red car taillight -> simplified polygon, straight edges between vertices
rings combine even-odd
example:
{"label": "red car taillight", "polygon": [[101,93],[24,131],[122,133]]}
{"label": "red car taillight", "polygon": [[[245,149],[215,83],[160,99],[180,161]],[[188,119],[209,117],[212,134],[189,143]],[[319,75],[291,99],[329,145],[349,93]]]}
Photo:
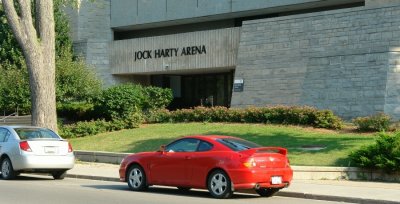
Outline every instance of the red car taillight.
{"label": "red car taillight", "polygon": [[73,150],[72,146],[68,141],[68,150],[69,154],[71,152],[73,152]]}
{"label": "red car taillight", "polygon": [[32,152],[32,151],[27,141],[21,141],[19,144],[21,150],[28,152]]}
{"label": "red car taillight", "polygon": [[245,163],[244,161],[243,165],[248,168],[254,167],[258,166],[257,165],[254,159],[254,158],[252,158],[248,159]]}

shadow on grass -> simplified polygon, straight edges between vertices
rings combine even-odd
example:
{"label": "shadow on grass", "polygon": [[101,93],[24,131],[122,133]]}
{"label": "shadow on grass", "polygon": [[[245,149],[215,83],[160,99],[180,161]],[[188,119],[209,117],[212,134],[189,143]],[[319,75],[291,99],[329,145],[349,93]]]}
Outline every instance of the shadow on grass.
{"label": "shadow on grass", "polygon": [[[244,134],[240,134],[232,132],[211,131],[206,133],[209,135],[227,135],[239,137],[259,144],[263,146],[279,146],[287,148],[290,153],[297,155],[305,154],[309,155],[328,154],[335,154],[332,152],[350,150],[358,147],[361,141],[369,141],[372,139],[365,137],[342,137],[338,138],[332,137],[309,137],[302,134],[296,134],[284,132],[276,132],[272,134],[256,134],[252,133]],[[349,166],[349,160],[346,156],[346,158],[340,158],[336,159],[333,165],[338,166]],[[326,148],[316,151],[309,151],[301,148],[305,146],[322,146]]]}

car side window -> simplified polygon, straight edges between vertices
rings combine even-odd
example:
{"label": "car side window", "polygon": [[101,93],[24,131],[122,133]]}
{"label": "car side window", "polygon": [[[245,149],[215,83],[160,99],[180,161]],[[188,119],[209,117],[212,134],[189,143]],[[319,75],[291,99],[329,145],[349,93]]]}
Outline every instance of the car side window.
{"label": "car side window", "polygon": [[187,139],[182,139],[174,142],[168,145],[167,146],[165,150],[167,151],[165,152],[195,152],[197,149],[198,145],[200,141],[198,139],[190,138],[185,138]]}
{"label": "car side window", "polygon": [[198,147],[197,151],[200,152],[208,151],[212,149],[213,147],[213,145],[211,143],[203,141],[201,141]]}
{"label": "car side window", "polygon": [[9,139],[11,135],[10,131],[7,131],[4,141],[4,142],[8,142]]}
{"label": "car side window", "polygon": [[5,142],[6,140],[5,141],[8,131],[6,129],[2,128],[0,128],[0,142]]}

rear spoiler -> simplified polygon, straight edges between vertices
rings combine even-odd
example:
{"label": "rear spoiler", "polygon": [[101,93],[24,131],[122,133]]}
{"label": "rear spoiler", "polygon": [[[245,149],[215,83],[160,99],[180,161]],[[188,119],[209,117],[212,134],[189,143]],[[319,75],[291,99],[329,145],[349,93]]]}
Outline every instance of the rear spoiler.
{"label": "rear spoiler", "polygon": [[251,154],[249,155],[256,153],[278,153],[283,155],[287,155],[287,151],[288,152],[286,148],[278,147],[262,147],[258,148],[252,148],[247,150],[239,151],[242,153],[247,154]]}

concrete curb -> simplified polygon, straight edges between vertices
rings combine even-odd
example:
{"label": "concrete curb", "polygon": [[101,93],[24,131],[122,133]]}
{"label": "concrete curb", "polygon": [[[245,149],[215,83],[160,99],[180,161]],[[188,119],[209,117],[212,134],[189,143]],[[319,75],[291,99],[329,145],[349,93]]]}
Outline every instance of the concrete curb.
{"label": "concrete curb", "polygon": [[321,200],[337,202],[357,203],[364,204],[399,204],[399,202],[383,200],[377,200],[360,198],[350,197],[345,197],[330,195],[325,195],[311,194],[296,192],[279,192],[275,195],[285,197],[287,197],[299,198],[306,199]]}
{"label": "concrete curb", "polygon": [[107,177],[97,176],[83,175],[71,174],[67,174],[66,176],[67,178],[82,179],[94,180],[103,181],[113,181],[118,182],[121,181],[117,178]]}
{"label": "concrete curb", "polygon": [[[305,199],[320,200],[330,201],[337,202],[360,203],[361,204],[399,204],[399,202],[383,200],[378,200],[359,198],[349,197],[345,197],[330,195],[309,194],[305,193],[297,192],[283,192],[281,191],[276,194],[276,196],[288,197]],[[96,176],[82,175],[72,174],[68,174],[65,176],[69,178],[80,179],[96,180],[101,181],[109,181],[118,182],[121,181],[117,178],[108,177]]]}
{"label": "concrete curb", "polygon": [[[353,167],[333,167],[311,166],[292,166],[294,173],[294,179],[299,180],[358,180],[379,181],[400,182],[400,172],[391,174],[388,174],[382,171],[371,170]],[[74,151],[76,158],[81,161],[88,162],[94,162],[114,164],[118,164],[127,156],[131,154],[131,153],[98,152],[92,151]]]}

